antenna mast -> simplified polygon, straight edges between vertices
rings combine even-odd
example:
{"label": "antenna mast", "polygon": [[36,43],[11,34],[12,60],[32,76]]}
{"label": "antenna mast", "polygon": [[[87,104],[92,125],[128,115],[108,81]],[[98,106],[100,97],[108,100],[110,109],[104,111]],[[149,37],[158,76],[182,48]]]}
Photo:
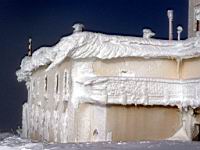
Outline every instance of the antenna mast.
{"label": "antenna mast", "polygon": [[30,37],[29,39],[28,52],[28,56],[32,56],[32,39]]}
{"label": "antenna mast", "polygon": [[172,25],[173,19],[173,10],[168,10],[167,13],[168,18],[169,22],[169,40],[173,40],[173,23]]}

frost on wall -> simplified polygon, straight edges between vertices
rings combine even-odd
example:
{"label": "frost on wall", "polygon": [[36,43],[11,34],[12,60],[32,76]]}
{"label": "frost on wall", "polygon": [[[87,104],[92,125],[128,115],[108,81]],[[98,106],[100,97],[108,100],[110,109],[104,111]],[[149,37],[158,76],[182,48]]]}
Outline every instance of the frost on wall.
{"label": "frost on wall", "polygon": [[63,78],[63,100],[65,101],[69,101],[70,95],[70,86],[69,88],[70,82],[70,77],[69,73],[65,68]]}
{"label": "frost on wall", "polygon": [[195,17],[196,20],[200,20],[200,6],[196,6],[194,9],[194,13]]}
{"label": "frost on wall", "polygon": [[23,107],[23,123],[22,121],[23,129],[23,136],[25,137],[29,137],[35,133],[38,133],[39,136],[38,139],[43,140],[49,141],[50,139],[50,132],[53,139],[57,143],[59,138],[60,140],[59,142],[63,143],[67,142],[68,136],[68,123],[67,125],[68,119],[68,115],[67,111],[65,112],[60,112],[55,110],[52,112],[45,110],[39,106],[37,105],[32,104],[32,106],[28,106],[27,102]]}
{"label": "frost on wall", "polygon": [[28,107],[27,105],[29,104],[25,103],[23,106],[22,119],[23,117],[22,124],[22,129],[23,127],[22,133],[22,137],[28,137],[28,126],[29,128],[28,121],[28,117],[29,119],[28,113],[28,109],[27,111]]}

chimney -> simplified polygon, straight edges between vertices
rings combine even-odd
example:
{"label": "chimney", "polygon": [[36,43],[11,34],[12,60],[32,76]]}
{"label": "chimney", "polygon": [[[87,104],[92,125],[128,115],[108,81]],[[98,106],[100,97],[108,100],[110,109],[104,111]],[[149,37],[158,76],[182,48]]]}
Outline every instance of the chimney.
{"label": "chimney", "polygon": [[169,40],[173,40],[173,23],[172,25],[173,19],[173,10],[168,10],[167,13],[168,18],[169,22]]}
{"label": "chimney", "polygon": [[155,33],[150,30],[152,29],[143,29],[143,38],[149,39],[150,38],[156,35],[155,34]]}
{"label": "chimney", "polygon": [[74,28],[73,33],[79,32],[82,32],[84,28],[84,25],[79,23],[75,24],[72,26],[73,30]]}
{"label": "chimney", "polygon": [[29,38],[28,51],[28,56],[32,56],[32,40],[33,39]]}

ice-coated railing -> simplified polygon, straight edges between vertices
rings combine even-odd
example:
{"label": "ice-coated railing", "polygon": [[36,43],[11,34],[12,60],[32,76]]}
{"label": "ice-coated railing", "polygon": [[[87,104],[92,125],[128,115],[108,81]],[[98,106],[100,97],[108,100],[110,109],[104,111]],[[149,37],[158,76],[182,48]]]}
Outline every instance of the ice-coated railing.
{"label": "ice-coated railing", "polygon": [[[96,78],[91,78],[79,83],[80,84],[84,85],[82,90],[86,92],[81,95],[77,95],[81,101],[84,97],[88,99],[89,102],[99,102],[107,104],[120,104],[125,105],[129,104],[156,105],[162,105],[166,106],[166,105],[182,107],[186,107],[190,106],[195,108],[200,106],[200,79],[184,80],[163,79],[147,78],[123,77],[94,77]],[[86,102],[87,100],[82,101]]]}

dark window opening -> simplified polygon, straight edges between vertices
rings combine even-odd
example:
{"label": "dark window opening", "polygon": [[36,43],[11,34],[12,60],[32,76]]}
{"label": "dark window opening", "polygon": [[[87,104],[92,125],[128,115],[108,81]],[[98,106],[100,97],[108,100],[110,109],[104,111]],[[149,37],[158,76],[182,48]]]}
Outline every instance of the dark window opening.
{"label": "dark window opening", "polygon": [[200,124],[196,124],[195,126],[194,133],[196,133],[193,139],[193,141],[200,141]]}
{"label": "dark window opening", "polygon": [[65,70],[64,75],[64,93],[66,96],[67,92],[67,72]]}
{"label": "dark window opening", "polygon": [[65,113],[68,107],[68,101],[63,101],[63,113]]}
{"label": "dark window opening", "polygon": [[200,31],[200,21],[198,20],[196,20],[196,31]]}
{"label": "dark window opening", "polygon": [[46,75],[45,78],[45,88],[44,86],[45,90],[46,92],[47,90],[47,84],[48,80]]}
{"label": "dark window opening", "polygon": [[56,76],[56,93],[58,93],[58,89],[59,91],[58,87],[59,88],[58,82],[59,84],[59,77],[57,73]]}

